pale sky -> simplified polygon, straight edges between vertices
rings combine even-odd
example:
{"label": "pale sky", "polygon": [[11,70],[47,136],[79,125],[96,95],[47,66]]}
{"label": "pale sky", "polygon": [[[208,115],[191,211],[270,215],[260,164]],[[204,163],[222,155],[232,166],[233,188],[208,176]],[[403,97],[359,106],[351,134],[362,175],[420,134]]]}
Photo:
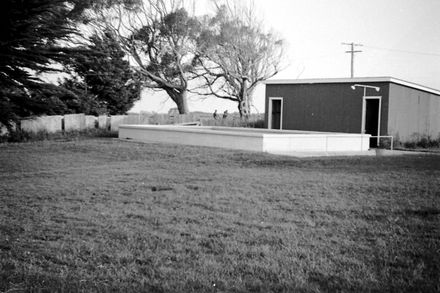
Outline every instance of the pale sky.
{"label": "pale sky", "polygon": [[[354,64],[354,77],[390,76],[437,89],[440,89],[440,0],[269,0],[254,0],[266,25],[279,32],[288,44],[286,52],[290,66],[271,79],[325,78],[350,77],[350,55],[344,52],[350,48],[341,44],[354,42],[365,45],[355,49],[364,51],[356,54]],[[227,109],[230,113],[237,111],[236,103],[214,99],[201,100],[197,97],[190,96],[189,101],[190,111],[198,111],[213,112],[216,108],[220,113]],[[131,110],[135,112],[143,111],[166,112],[175,105],[163,95],[152,95],[145,93],[141,101]],[[264,85],[261,85],[254,96],[254,112],[264,112]],[[209,0],[197,0],[197,5],[201,4]]]}

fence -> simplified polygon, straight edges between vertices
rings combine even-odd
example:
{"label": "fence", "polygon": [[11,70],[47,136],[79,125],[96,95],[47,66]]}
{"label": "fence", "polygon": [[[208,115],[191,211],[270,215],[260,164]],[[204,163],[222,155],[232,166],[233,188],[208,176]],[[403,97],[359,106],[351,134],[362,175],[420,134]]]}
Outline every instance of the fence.
{"label": "fence", "polygon": [[[96,128],[114,131],[118,131],[120,124],[154,124],[158,125],[167,124],[181,124],[193,122],[197,122],[201,125],[206,126],[225,126],[244,127],[248,126],[255,127],[262,127],[262,122],[263,116],[255,114],[250,117],[248,121],[242,121],[238,115],[233,114],[225,119],[214,119],[211,114],[205,113],[195,113],[170,115],[168,114],[146,114],[143,113],[139,114],[116,115],[110,116],[104,115],[98,116],[94,116],[82,114],[74,114],[47,116],[32,117],[21,120],[18,128],[25,132],[36,133],[41,131],[45,131],[49,133],[53,133],[61,131],[79,131]],[[0,127],[0,134],[5,134],[5,128]]]}

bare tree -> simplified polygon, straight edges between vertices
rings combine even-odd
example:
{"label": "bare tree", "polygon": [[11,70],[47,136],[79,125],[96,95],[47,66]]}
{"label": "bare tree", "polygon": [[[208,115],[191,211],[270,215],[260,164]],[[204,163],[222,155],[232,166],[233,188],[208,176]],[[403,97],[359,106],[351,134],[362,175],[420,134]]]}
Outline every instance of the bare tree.
{"label": "bare tree", "polygon": [[283,67],[284,41],[273,32],[266,31],[261,21],[258,20],[253,2],[244,6],[242,2],[227,1],[214,1],[216,9],[216,17],[206,19],[204,29],[198,40],[198,61],[203,69],[198,71],[198,75],[204,82],[192,92],[202,95],[213,95],[218,98],[231,100],[238,103],[239,116],[247,116],[250,112],[250,106],[252,102],[252,95],[257,85],[278,73]]}
{"label": "bare tree", "polygon": [[201,30],[200,24],[195,17],[190,16],[185,9],[186,2],[182,0],[149,0],[127,10],[123,5],[115,6],[101,13],[100,24],[104,23],[105,28],[112,31],[119,40],[121,45],[128,54],[136,69],[142,78],[142,82],[144,86],[152,89],[165,91],[178,107],[179,113],[183,114],[188,112],[187,97],[189,81],[193,78],[194,64],[193,60],[196,47],[196,40]]}

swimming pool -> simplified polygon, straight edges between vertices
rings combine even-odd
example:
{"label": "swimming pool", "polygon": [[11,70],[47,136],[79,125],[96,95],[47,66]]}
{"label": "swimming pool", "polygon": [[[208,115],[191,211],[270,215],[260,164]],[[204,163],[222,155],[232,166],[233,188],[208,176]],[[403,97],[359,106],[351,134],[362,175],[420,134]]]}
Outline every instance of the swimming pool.
{"label": "swimming pool", "polygon": [[360,134],[285,130],[258,129],[252,128],[224,127],[198,126],[151,125],[121,125],[119,128],[119,138],[145,142],[155,142],[214,147],[274,153],[305,152],[364,152],[369,150],[369,141],[370,135],[366,134]]}

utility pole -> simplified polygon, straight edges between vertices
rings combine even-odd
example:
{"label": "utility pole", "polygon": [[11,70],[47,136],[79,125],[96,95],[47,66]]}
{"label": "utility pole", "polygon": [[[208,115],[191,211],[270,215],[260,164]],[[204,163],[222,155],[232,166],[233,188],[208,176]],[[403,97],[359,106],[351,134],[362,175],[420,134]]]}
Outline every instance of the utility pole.
{"label": "utility pole", "polygon": [[347,53],[351,53],[351,78],[355,77],[354,76],[354,54],[356,53],[363,52],[359,50],[354,50],[355,46],[364,46],[361,44],[356,44],[352,42],[350,43],[342,43],[342,45],[347,45],[351,46],[351,50],[349,51],[344,52]]}

